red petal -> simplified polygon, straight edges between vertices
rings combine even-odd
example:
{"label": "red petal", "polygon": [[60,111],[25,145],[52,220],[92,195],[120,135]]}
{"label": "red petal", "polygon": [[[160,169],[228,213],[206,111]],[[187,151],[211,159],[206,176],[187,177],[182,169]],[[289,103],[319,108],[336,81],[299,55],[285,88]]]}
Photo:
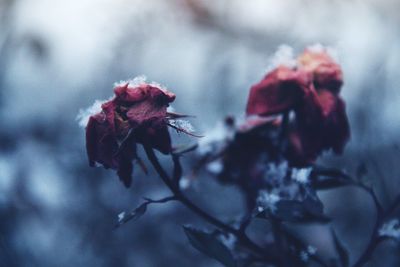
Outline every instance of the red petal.
{"label": "red petal", "polygon": [[328,89],[337,94],[339,92],[343,82],[343,78],[342,71],[340,67],[329,55],[326,51],[312,51],[307,49],[299,56],[298,61],[301,68],[313,75],[313,81],[316,88],[318,90],[322,88]]}
{"label": "red petal", "polygon": [[90,165],[94,166],[95,162],[102,164],[107,168],[116,168],[118,164],[113,157],[113,155],[117,149],[118,145],[116,140],[103,113],[100,113],[90,117],[86,130],[86,147]]}
{"label": "red petal", "polygon": [[144,84],[133,87],[129,87],[129,83],[125,85],[116,87],[115,86],[114,91],[118,102],[119,101],[131,103],[136,103],[148,99],[155,101],[162,105],[166,105],[171,102],[173,102],[175,98],[174,94],[164,89],[159,88],[148,84]]}
{"label": "red petal", "polygon": [[143,127],[137,130],[135,137],[137,142],[151,147],[158,150],[163,153],[166,154],[170,153],[172,149],[170,136],[168,130],[166,123],[162,120],[153,120]]}
{"label": "red petal", "polygon": [[282,66],[270,73],[259,83],[255,85],[251,88],[246,111],[247,115],[260,115],[265,116],[283,112],[293,108],[298,104],[302,96],[307,90],[309,83],[308,75],[304,72],[295,70]]}

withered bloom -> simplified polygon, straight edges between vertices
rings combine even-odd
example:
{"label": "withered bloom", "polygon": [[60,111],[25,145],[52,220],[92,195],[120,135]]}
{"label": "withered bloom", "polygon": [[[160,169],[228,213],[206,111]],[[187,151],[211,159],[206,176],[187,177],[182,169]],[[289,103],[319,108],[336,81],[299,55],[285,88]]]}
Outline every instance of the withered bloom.
{"label": "withered bloom", "polygon": [[350,131],[345,108],[345,103],[339,95],[343,81],[341,67],[323,50],[317,50],[306,49],[297,60],[297,67],[291,68],[281,65],[265,76],[263,80],[251,88],[246,111],[248,115],[269,116],[294,111],[296,120],[290,125],[289,133],[290,145],[286,153],[291,164],[295,166],[302,166],[312,164],[323,151],[331,149],[336,153],[341,153],[350,136]]}
{"label": "withered bloom", "polygon": [[101,105],[101,112],[90,116],[86,129],[86,147],[90,166],[94,166],[97,162],[107,168],[111,168],[116,170],[120,179],[126,187],[130,186],[132,180],[133,160],[139,160],[136,154],[136,144],[139,143],[158,150],[165,154],[171,153],[171,139],[167,128],[168,124],[168,120],[176,114],[167,112],[167,106],[176,99],[174,94],[155,85],[144,83],[138,85],[132,86],[128,83],[116,86],[114,89],[115,97]]}

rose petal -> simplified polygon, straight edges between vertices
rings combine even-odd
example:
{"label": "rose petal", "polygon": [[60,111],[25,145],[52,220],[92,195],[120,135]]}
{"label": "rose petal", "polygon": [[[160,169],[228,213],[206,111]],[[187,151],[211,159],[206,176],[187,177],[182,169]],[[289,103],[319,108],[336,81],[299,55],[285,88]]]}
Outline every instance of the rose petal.
{"label": "rose petal", "polygon": [[89,162],[90,166],[94,166],[96,162],[100,163],[106,168],[115,168],[119,165],[113,157],[113,156],[118,146],[117,142],[115,138],[103,113],[100,113],[90,117],[86,130],[86,145]]}
{"label": "rose petal", "polygon": [[125,85],[115,87],[114,90],[116,96],[116,100],[120,102],[136,103],[142,101],[146,99],[150,99],[157,102],[161,105],[166,105],[171,102],[175,100],[175,95],[169,91],[147,84],[143,84],[133,88],[129,87],[129,83]]}
{"label": "rose petal", "polygon": [[263,116],[275,114],[283,112],[293,108],[298,104],[302,96],[307,90],[309,80],[308,76],[304,71],[294,70],[284,66],[280,66],[269,74],[260,82],[251,88],[246,111],[247,115],[261,115]]}
{"label": "rose petal", "polygon": [[326,51],[312,51],[307,49],[298,57],[298,62],[301,68],[306,71],[312,74],[315,87],[318,91],[321,87],[322,88],[328,89],[337,94],[339,92],[343,82],[343,76],[342,71],[340,67],[329,55]]}

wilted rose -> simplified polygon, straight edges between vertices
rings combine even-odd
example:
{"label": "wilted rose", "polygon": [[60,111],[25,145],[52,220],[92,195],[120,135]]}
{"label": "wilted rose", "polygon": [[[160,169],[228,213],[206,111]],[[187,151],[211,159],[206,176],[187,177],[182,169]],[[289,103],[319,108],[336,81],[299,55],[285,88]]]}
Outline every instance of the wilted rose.
{"label": "wilted rose", "polygon": [[91,116],[86,128],[86,147],[90,165],[94,166],[96,162],[107,168],[111,168],[116,170],[122,182],[129,188],[132,179],[131,176],[133,169],[133,161],[138,159],[136,152],[136,144],[139,143],[158,150],[163,153],[166,154],[171,152],[171,139],[167,128],[168,122],[167,106],[176,99],[174,94],[154,85],[144,83],[133,87],[128,83],[114,87],[114,91],[115,95],[113,99],[102,104],[100,112]]}
{"label": "wilted rose", "polygon": [[265,76],[263,80],[251,88],[247,106],[247,115],[269,116],[294,111],[296,120],[289,125],[289,136],[290,144],[286,154],[292,165],[298,166],[307,165],[314,162],[319,155],[325,150],[331,149],[336,153],[341,153],[350,136],[350,131],[345,108],[345,104],[339,94],[343,81],[341,68],[324,50],[318,51],[307,49],[297,60],[297,66],[293,68],[279,66]]}

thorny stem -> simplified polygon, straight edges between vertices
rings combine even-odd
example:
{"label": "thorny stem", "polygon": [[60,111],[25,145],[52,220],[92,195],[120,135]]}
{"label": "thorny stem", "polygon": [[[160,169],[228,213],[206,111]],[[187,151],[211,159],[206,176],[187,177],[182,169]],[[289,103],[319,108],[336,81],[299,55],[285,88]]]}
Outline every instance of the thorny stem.
{"label": "thorny stem", "polygon": [[144,146],[147,157],[162,180],[171,191],[174,195],[178,201],[179,201],[193,212],[204,219],[211,224],[226,232],[233,233],[231,234],[235,235],[242,245],[251,251],[255,252],[267,260],[273,262],[277,262],[277,256],[272,254],[271,252],[265,250],[261,247],[252,241],[245,233],[226,224],[209,214],[197,206],[186,197],[180,190],[177,184],[173,183],[171,179],[159,162],[157,157],[154,152],[152,148],[148,146]]}

